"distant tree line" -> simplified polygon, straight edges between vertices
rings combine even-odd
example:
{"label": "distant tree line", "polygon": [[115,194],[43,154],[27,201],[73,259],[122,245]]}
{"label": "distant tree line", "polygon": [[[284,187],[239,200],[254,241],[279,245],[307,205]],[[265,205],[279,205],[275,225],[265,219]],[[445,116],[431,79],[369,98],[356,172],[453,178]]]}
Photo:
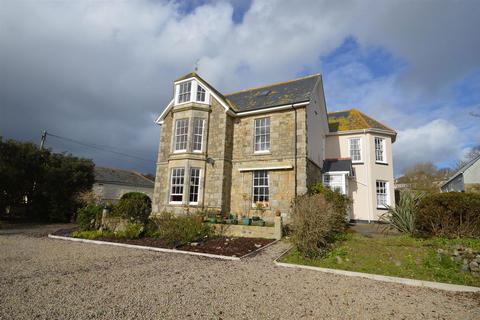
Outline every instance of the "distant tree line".
{"label": "distant tree line", "polygon": [[48,149],[41,149],[32,143],[19,142],[14,140],[4,140],[0,136],[0,218],[5,219],[35,221],[64,222],[69,221],[80,204],[77,199],[78,194],[91,189],[94,181],[94,163],[90,160],[75,157],[69,154],[54,153]]}

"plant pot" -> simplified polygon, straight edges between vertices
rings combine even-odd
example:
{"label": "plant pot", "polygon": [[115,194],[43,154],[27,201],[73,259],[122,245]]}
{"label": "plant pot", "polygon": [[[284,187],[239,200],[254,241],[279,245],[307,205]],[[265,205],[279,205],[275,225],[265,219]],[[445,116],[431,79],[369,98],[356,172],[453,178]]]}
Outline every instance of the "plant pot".
{"label": "plant pot", "polygon": [[245,225],[250,225],[251,223],[251,219],[249,218],[242,218],[242,224]]}
{"label": "plant pot", "polygon": [[254,222],[254,225],[259,226],[265,226],[265,221],[263,220],[258,220]]}

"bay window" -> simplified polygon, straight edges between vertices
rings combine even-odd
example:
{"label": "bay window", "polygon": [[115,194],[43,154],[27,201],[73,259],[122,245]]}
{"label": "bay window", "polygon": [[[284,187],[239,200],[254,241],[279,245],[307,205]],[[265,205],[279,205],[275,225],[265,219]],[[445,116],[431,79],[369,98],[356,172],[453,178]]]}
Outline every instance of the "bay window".
{"label": "bay window", "polygon": [[377,208],[382,209],[386,209],[389,203],[388,198],[388,182],[384,181],[377,180],[376,183],[376,192]]}
{"label": "bay window", "polygon": [[190,178],[189,199],[189,203],[192,204],[198,204],[199,195],[200,179],[200,169],[198,168],[191,168],[190,171]]}
{"label": "bay window", "polygon": [[171,172],[170,187],[170,203],[182,203],[183,201],[184,185],[184,181],[185,169],[183,168],[173,168]]}
{"label": "bay window", "polygon": [[192,85],[192,83],[190,80],[189,82],[185,82],[180,84],[179,86],[178,99],[178,103],[181,103],[190,101]]}
{"label": "bay window", "polygon": [[377,137],[376,136],[374,140],[375,142],[375,161],[378,162],[382,163],[386,163],[385,152],[385,139]]}
{"label": "bay window", "polygon": [[174,143],[174,151],[176,152],[181,151],[185,151],[187,150],[188,128],[188,119],[179,119],[175,121]]}
{"label": "bay window", "polygon": [[200,152],[202,151],[203,143],[203,138],[204,126],[205,120],[200,118],[194,118],[193,129],[192,146],[192,150],[195,152]]}
{"label": "bay window", "polygon": [[363,162],[362,161],[361,138],[351,138],[349,139],[348,140],[349,151],[350,159],[351,157],[353,163]]}

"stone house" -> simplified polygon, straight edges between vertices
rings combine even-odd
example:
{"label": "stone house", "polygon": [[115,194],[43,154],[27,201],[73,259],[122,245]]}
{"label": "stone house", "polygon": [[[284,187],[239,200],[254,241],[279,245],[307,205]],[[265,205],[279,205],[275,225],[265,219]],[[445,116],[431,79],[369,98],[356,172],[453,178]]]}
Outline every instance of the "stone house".
{"label": "stone house", "polygon": [[376,220],[386,204],[393,205],[393,172],[391,147],[396,135],[395,131],[356,110],[327,114],[322,79],[320,74],[223,95],[194,72],[174,80],[173,98],[155,122],[161,126],[153,206],[153,214],[169,211],[180,214],[200,210],[216,210],[241,216],[259,215],[269,222],[278,212],[288,218],[292,199],[297,195],[305,193],[310,185],[320,182],[351,196],[354,202],[351,214],[353,220]]}
{"label": "stone house", "polygon": [[99,167],[95,167],[94,172],[95,179],[93,189],[94,194],[100,198],[102,203],[117,203],[124,194],[130,192],[140,192],[146,194],[151,199],[153,200],[154,182],[141,174],[134,171],[111,168]]}
{"label": "stone house", "polygon": [[480,192],[480,155],[477,156],[463,166],[450,177],[441,187],[441,191],[444,192],[456,191],[457,192]]}

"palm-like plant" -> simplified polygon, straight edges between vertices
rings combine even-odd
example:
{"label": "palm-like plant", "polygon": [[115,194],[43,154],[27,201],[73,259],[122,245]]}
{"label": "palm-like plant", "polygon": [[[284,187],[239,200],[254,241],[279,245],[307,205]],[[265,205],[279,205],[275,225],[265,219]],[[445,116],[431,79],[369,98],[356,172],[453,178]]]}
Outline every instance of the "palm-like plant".
{"label": "palm-like plant", "polygon": [[403,233],[414,235],[416,232],[416,218],[419,201],[426,195],[422,192],[406,190],[401,192],[399,202],[395,207],[387,206],[388,211],[380,217],[381,221],[386,223],[390,227],[392,227]]}

